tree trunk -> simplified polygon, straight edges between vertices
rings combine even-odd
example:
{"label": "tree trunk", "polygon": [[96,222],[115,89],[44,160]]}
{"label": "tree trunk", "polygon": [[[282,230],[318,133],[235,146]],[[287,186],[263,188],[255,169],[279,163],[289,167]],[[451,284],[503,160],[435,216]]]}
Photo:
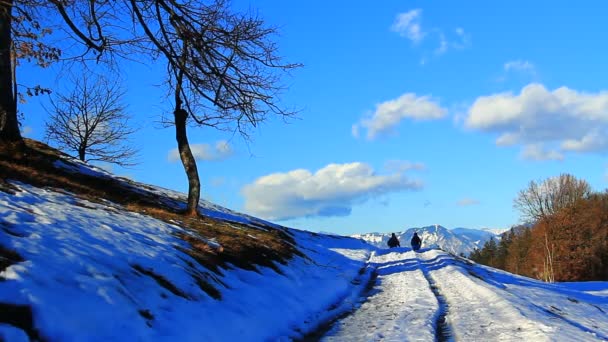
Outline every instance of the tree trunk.
{"label": "tree trunk", "polygon": [[175,121],[176,137],[179,152],[181,160],[188,178],[189,186],[186,215],[191,216],[198,216],[198,205],[200,197],[200,182],[196,162],[189,146],[186,131],[186,121],[188,114],[179,104],[174,112]]}
{"label": "tree trunk", "polygon": [[86,162],[85,158],[86,156],[86,148],[85,148],[81,146],[81,147],[78,148],[78,157],[81,161]]}
{"label": "tree trunk", "polygon": [[17,107],[14,90],[13,69],[13,65],[11,53],[12,42],[11,29],[11,13],[13,4],[13,0],[0,1],[0,142],[22,142],[22,138],[19,130],[19,126],[17,118]]}

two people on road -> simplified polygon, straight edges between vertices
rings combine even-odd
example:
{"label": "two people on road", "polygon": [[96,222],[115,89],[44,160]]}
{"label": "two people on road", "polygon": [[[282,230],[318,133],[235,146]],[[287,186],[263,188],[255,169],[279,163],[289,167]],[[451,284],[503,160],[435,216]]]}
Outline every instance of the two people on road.
{"label": "two people on road", "polygon": [[[415,232],[411,240],[411,244],[412,248],[414,251],[418,251],[420,249],[422,241],[420,237],[418,236],[416,232]],[[400,243],[398,238],[396,236],[393,232],[387,243],[390,249],[391,248],[400,247]]]}

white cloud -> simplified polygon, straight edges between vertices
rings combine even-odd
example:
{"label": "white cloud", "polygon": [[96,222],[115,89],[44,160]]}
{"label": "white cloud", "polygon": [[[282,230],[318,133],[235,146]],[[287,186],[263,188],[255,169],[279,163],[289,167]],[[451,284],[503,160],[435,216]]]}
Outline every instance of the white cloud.
{"label": "white cloud", "polygon": [[[424,47],[425,51],[420,59],[420,65],[425,65],[429,62],[428,55],[432,53],[436,56],[444,55],[449,49],[463,49],[469,47],[471,43],[470,35],[465,32],[463,28],[458,27],[453,31],[446,31],[441,28],[430,28],[425,30],[422,26],[421,22],[422,16],[422,9],[416,9],[403,13],[398,13],[391,27],[391,31],[396,32],[401,36],[408,39],[417,45],[421,45],[422,41],[432,41]],[[439,45],[431,51],[427,47],[435,42],[435,37]]]}
{"label": "white cloud", "polygon": [[330,164],[314,173],[304,169],[299,169],[283,173],[276,173],[261,177],[250,184],[243,187],[242,192],[245,198],[245,209],[251,214],[269,219],[278,220],[300,217],[315,216],[346,216],[350,214],[353,205],[393,192],[418,190],[422,188],[422,183],[417,180],[411,180],[402,173],[394,173],[386,175],[378,175],[368,164],[356,162],[344,164]]}
{"label": "white cloud", "polygon": [[398,98],[381,103],[376,105],[376,109],[369,118],[362,119],[358,125],[367,129],[367,139],[373,139],[379,135],[390,131],[403,120],[407,118],[418,120],[429,120],[440,119],[446,116],[447,110],[441,106],[437,101],[428,96],[418,96],[413,93],[406,93]]}
{"label": "white cloud", "polygon": [[422,171],[426,170],[426,165],[422,163],[418,162],[414,162],[399,160],[390,160],[385,163],[385,168],[387,171],[400,173],[412,170]]}
{"label": "white cloud", "polygon": [[422,10],[420,9],[415,9],[407,12],[398,14],[392,26],[391,25],[391,30],[408,39],[415,43],[422,41],[425,35],[422,29],[420,22]]}
{"label": "white cloud", "polygon": [[219,155],[226,156],[231,155],[233,151],[231,147],[226,140],[221,140],[216,142],[216,150]]}
{"label": "white cloud", "polygon": [[522,156],[527,159],[542,160],[558,160],[563,158],[563,152],[608,152],[608,141],[605,137],[608,133],[608,91],[593,93],[580,92],[566,87],[561,87],[552,91],[547,90],[542,84],[533,83],[524,87],[519,94],[501,93],[477,98],[468,110],[465,125],[470,128],[501,134],[495,142],[500,146],[521,144],[525,146]]}
{"label": "white cloud", "polygon": [[352,136],[358,139],[360,137],[359,126],[358,124],[353,124],[351,128],[351,132]]}
{"label": "white cloud", "polygon": [[220,187],[226,184],[226,178],[224,177],[214,177],[210,179],[210,185],[214,187]]}
{"label": "white cloud", "polygon": [[504,70],[508,72],[510,71],[514,71],[527,72],[534,74],[535,72],[535,67],[531,62],[524,60],[512,60],[514,61],[509,61],[504,64]]}
{"label": "white cloud", "polygon": [[566,151],[585,152],[608,151],[608,139],[605,134],[601,134],[598,130],[593,130],[588,133],[579,139],[568,139],[562,142],[561,148]]}
{"label": "white cloud", "polygon": [[439,33],[439,46],[435,51],[436,54],[440,55],[445,53],[448,49],[448,42],[446,39],[444,34],[443,33]]}
{"label": "white cloud", "polygon": [[511,146],[516,144],[519,139],[519,135],[518,134],[509,132],[510,133],[505,133],[498,137],[496,141],[496,145],[501,146]]}
{"label": "white cloud", "polygon": [[456,204],[459,206],[467,206],[478,205],[480,202],[478,200],[470,198],[464,198],[456,202]]}
{"label": "white cloud", "polygon": [[521,60],[512,60],[504,63],[503,67],[504,73],[496,80],[499,82],[505,81],[513,75],[517,77],[523,77],[527,78],[536,79],[537,77],[537,73],[535,65],[529,61],[519,59]]}
{"label": "white cloud", "polygon": [[[223,160],[227,158],[233,154],[233,150],[226,140],[221,140],[216,142],[215,146],[210,146],[212,145],[204,143],[200,144],[191,144],[190,148],[195,159],[197,160],[212,161],[216,161]],[[179,152],[177,148],[173,148],[175,149],[170,150],[167,157],[170,162],[174,162],[180,160]]]}
{"label": "white cloud", "polygon": [[459,27],[454,30],[456,34],[456,38],[449,42],[448,43],[449,47],[455,49],[464,49],[470,46],[471,46],[471,38],[469,34],[465,32],[463,28]]}
{"label": "white cloud", "polygon": [[556,160],[564,160],[563,154],[557,151],[553,150],[547,150],[540,144],[532,144],[524,146],[524,147],[521,153],[521,158],[527,160],[539,161]]}

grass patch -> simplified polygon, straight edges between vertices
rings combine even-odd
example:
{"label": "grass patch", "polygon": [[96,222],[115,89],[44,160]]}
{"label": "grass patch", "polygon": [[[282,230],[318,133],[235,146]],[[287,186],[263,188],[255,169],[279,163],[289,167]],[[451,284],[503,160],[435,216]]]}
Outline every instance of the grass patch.
{"label": "grass patch", "polygon": [[221,298],[221,292],[219,291],[213,286],[208,282],[201,277],[199,276],[195,276],[196,282],[200,289],[203,291],[212,298],[216,300],[220,300]]}
{"label": "grass patch", "polygon": [[146,269],[139,265],[135,264],[130,266],[139,273],[148,276],[156,281],[159,285],[175,295],[189,300],[190,299],[184,292],[179,289],[172,283],[163,276],[156,273],[151,269]]}
{"label": "grass patch", "polygon": [[[0,188],[13,194],[17,189],[6,181],[14,180],[44,188],[51,188],[57,191],[68,192],[81,199],[107,205],[107,201],[117,204],[128,210],[149,216],[184,228],[187,232],[176,236],[187,243],[188,247],[175,246],[188,255],[203,267],[221,276],[223,270],[235,267],[259,272],[261,267],[268,267],[281,274],[280,265],[285,265],[294,255],[305,256],[295,247],[295,241],[287,230],[259,222],[253,222],[247,224],[221,220],[206,216],[188,217],[183,214],[186,198],[175,200],[153,193],[148,186],[125,179],[109,177],[98,177],[90,174],[77,172],[80,166],[73,158],[40,142],[25,138],[25,145],[5,144],[0,146]],[[152,277],[174,294],[185,297],[183,293],[170,285],[167,280],[140,267],[138,272]],[[216,288],[205,280],[198,285],[213,298],[217,297]],[[56,167],[58,160],[66,167]],[[218,242],[219,249],[208,241]]]}
{"label": "grass patch", "polygon": [[4,271],[5,269],[14,264],[24,261],[24,260],[16,251],[0,246],[0,272]]}

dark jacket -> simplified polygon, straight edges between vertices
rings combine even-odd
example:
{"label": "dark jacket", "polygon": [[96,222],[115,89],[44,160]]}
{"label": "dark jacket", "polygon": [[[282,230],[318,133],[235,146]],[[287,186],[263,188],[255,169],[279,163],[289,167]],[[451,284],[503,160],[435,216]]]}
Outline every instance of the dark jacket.
{"label": "dark jacket", "polygon": [[419,236],[415,233],[411,240],[411,244],[413,247],[417,247],[419,248],[421,244],[421,240]]}
{"label": "dark jacket", "polygon": [[398,239],[394,233],[393,234],[390,239],[389,239],[387,243],[390,248],[399,247],[400,247],[400,244]]}

